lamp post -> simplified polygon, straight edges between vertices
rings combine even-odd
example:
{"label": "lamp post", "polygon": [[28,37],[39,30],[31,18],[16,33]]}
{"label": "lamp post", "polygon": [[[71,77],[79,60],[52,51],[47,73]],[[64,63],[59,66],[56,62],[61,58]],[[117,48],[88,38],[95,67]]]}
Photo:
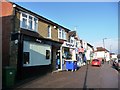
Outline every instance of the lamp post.
{"label": "lamp post", "polygon": [[105,44],[104,40],[108,38],[103,38],[103,48],[105,48]]}
{"label": "lamp post", "polygon": [[104,62],[105,60],[105,44],[104,40],[108,38],[103,38],[103,42],[104,54]]}

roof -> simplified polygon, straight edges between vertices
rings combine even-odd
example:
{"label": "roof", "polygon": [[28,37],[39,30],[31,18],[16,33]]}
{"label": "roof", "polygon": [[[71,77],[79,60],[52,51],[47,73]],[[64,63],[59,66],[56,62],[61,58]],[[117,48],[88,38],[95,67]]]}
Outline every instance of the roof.
{"label": "roof", "polygon": [[101,51],[105,51],[110,52],[108,50],[102,47],[97,47],[97,50],[94,52]]}
{"label": "roof", "polygon": [[76,31],[70,31],[69,34],[69,36],[76,36]]}
{"label": "roof", "polygon": [[63,28],[64,29],[68,32],[71,31],[71,30],[60,25],[42,16],[33,12],[32,11],[22,7],[23,6],[19,6],[18,4],[11,2],[14,6],[15,5],[17,6],[15,8],[22,11],[30,13],[38,18],[43,21],[56,26],[59,27]]}
{"label": "roof", "polygon": [[92,48],[94,47],[90,44],[88,42],[87,45],[91,47]]}

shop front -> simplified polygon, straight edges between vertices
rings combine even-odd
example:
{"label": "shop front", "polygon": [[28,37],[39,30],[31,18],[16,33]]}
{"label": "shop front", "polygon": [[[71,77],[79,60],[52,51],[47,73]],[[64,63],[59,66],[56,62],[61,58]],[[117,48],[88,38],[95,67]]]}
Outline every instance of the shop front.
{"label": "shop front", "polygon": [[17,56],[16,60],[17,59],[16,63],[17,73],[17,77],[18,79],[22,79],[26,78],[30,76],[35,76],[37,74],[43,74],[49,72],[50,72],[56,68],[56,54],[58,49],[60,49],[61,44],[58,42],[53,41],[46,39],[38,37],[31,36],[21,33],[11,36],[15,38],[12,38],[12,40],[14,43],[15,41],[18,48],[16,49],[17,51]]}
{"label": "shop front", "polygon": [[61,48],[62,52],[62,55],[61,64],[62,62],[61,67],[62,70],[66,70],[66,61],[76,61],[76,48],[74,44],[64,41],[64,43],[63,43]]}

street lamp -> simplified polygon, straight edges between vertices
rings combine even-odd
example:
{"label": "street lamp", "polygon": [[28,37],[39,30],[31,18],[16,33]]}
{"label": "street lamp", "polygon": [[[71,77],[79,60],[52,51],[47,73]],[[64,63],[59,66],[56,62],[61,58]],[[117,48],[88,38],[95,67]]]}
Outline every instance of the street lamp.
{"label": "street lamp", "polygon": [[105,44],[104,40],[108,38],[103,38],[103,42],[104,54],[104,61],[105,59]]}
{"label": "street lamp", "polygon": [[104,40],[108,38],[103,38],[103,48],[105,48],[105,45]]}

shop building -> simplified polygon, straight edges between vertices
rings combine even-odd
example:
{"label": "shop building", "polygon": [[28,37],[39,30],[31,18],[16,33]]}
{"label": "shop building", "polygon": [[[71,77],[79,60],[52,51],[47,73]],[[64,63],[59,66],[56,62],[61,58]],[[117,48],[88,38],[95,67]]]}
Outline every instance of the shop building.
{"label": "shop building", "polygon": [[[18,5],[14,3],[8,2],[4,0],[6,2],[2,2],[2,23],[2,35],[3,33],[2,40],[2,51],[3,55],[2,60],[2,65],[3,69],[5,66],[11,66],[15,68],[17,72],[17,77],[20,79],[31,75],[36,73],[40,73],[57,70],[56,65],[58,57],[61,60],[62,55],[60,51],[61,49],[62,44],[65,43],[62,41],[66,41],[68,40],[68,36],[67,34],[70,30],[47,19]],[[59,54],[61,55],[57,56],[59,52]],[[61,69],[61,65],[59,68]]]}
{"label": "shop building", "polygon": [[62,56],[61,63],[62,61],[61,70],[66,70],[66,60],[69,60],[76,61],[76,57],[75,54],[76,56],[75,51],[76,48],[74,44],[69,42],[64,41],[63,45],[62,43],[62,49],[61,47],[62,52]]}

